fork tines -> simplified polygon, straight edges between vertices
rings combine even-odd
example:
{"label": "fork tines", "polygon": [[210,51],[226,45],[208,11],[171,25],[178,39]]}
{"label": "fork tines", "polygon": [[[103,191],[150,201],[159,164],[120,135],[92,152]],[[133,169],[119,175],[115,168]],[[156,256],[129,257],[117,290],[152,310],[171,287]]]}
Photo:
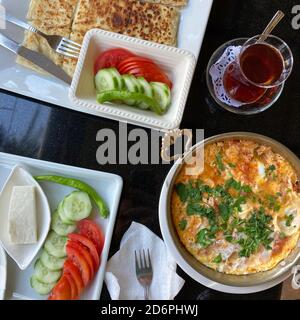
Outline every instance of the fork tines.
{"label": "fork tines", "polygon": [[152,272],[152,266],[151,262],[150,253],[149,249],[147,249],[147,256],[146,254],[144,248],[143,250],[139,250],[139,255],[135,249],[135,256],[136,272],[137,274],[144,273]]}

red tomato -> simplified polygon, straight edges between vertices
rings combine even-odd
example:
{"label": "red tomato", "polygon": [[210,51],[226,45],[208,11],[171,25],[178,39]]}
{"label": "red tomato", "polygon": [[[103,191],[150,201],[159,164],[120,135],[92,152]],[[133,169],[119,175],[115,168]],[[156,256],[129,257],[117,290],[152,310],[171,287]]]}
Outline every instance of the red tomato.
{"label": "red tomato", "polygon": [[126,58],[135,56],[134,54],[127,50],[125,49],[118,48],[114,49],[108,50],[102,53],[97,59],[94,66],[94,72],[96,75],[98,71],[104,68],[108,68],[113,67],[118,68],[119,63],[126,59]]}
{"label": "red tomato", "polygon": [[104,244],[105,238],[103,233],[99,226],[94,222],[90,220],[86,219],[83,220],[78,223],[79,232],[80,234],[87,237],[87,238],[91,240],[96,247],[99,255],[100,257]]}
{"label": "red tomato", "polygon": [[62,276],[58,283],[55,286],[52,290],[52,291],[48,299],[49,300],[71,300],[72,298],[71,288],[68,280],[67,277],[63,276]]}
{"label": "red tomato", "polygon": [[72,246],[75,249],[83,256],[89,267],[91,276],[90,279],[90,281],[93,277],[95,272],[94,269],[94,263],[90,253],[89,253],[88,249],[79,243],[71,240],[71,242],[69,239],[68,244],[68,245]]}
{"label": "red tomato", "polygon": [[78,294],[76,283],[75,285],[75,280],[73,278],[70,273],[64,273],[64,275],[67,279],[69,283],[71,291],[71,296],[72,298],[70,299],[75,300],[79,299],[78,298],[79,292]]}
{"label": "red tomato", "polygon": [[85,286],[88,284],[91,279],[91,273],[90,268],[87,262],[83,256],[69,243],[68,243],[66,247],[67,254],[68,258],[72,261],[79,270],[81,274],[81,277]]}
{"label": "red tomato", "polygon": [[118,69],[121,74],[131,74],[136,76],[143,77],[149,82],[162,82],[168,85],[172,89],[172,83],[168,77],[161,69],[158,65],[149,59],[142,57],[131,57],[119,63],[119,69]]}
{"label": "red tomato", "polygon": [[71,260],[67,259],[64,264],[63,270],[64,274],[70,274],[72,277],[74,281],[77,288],[78,296],[79,296],[84,288],[84,284],[82,279],[81,276],[80,272],[78,268]]}
{"label": "red tomato", "polygon": [[93,259],[94,270],[96,271],[98,268],[100,264],[100,259],[96,248],[92,241],[87,238],[88,237],[78,234],[76,234],[72,233],[74,234],[69,234],[68,237],[71,240],[79,243],[88,249],[89,252]]}

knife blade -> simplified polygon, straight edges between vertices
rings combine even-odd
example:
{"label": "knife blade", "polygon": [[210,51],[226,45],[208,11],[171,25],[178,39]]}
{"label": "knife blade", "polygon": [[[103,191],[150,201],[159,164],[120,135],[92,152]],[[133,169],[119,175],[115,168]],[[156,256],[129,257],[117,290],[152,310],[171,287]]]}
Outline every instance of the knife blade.
{"label": "knife blade", "polygon": [[9,38],[0,33],[0,45],[12,52],[22,57],[36,65],[42,69],[53,75],[63,81],[70,85],[73,79],[63,70],[52,61],[48,58],[40,53],[31,50],[21,45]]}

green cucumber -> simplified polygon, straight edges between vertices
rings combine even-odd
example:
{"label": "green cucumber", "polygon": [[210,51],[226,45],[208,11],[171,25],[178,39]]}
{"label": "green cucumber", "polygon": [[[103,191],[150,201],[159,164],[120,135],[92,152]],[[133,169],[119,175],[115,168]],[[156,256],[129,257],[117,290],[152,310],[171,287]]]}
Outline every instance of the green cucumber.
{"label": "green cucumber", "polygon": [[151,82],[150,84],[153,89],[154,99],[157,101],[161,108],[163,112],[166,112],[171,103],[171,91],[169,87],[166,84],[158,82]]}
{"label": "green cucumber", "polygon": [[[140,85],[136,78],[132,75],[127,75],[127,74],[122,76],[125,82],[125,88],[130,92],[136,92],[136,93],[140,91]],[[136,103],[136,101],[134,100],[125,100],[127,101],[123,101],[128,105],[135,105]]]}
{"label": "green cucumber", "polygon": [[76,222],[84,219],[89,217],[91,213],[92,209],[92,204],[89,195],[85,192],[77,191],[73,191],[71,194],[64,198],[61,208],[64,212],[65,216],[68,220]]}
{"label": "green cucumber", "polygon": [[150,84],[154,90],[154,95],[155,99],[159,102],[160,106],[165,110],[170,106],[171,102],[171,91],[168,85],[158,82],[151,82]]}
{"label": "green cucumber", "polygon": [[60,236],[53,231],[51,231],[48,235],[48,236],[44,245],[45,248],[49,254],[57,258],[62,258],[66,256],[66,249],[67,237],[64,237]]}
{"label": "green cucumber", "polygon": [[40,259],[44,266],[48,268],[49,270],[54,271],[58,271],[62,269],[65,261],[65,258],[58,258],[48,253],[47,250],[43,249]]}
{"label": "green cucumber", "polygon": [[161,115],[164,113],[160,106],[159,105],[155,100],[150,98],[144,94],[140,93],[133,93],[126,91],[122,91],[112,90],[110,91],[106,91],[98,94],[97,97],[97,101],[101,104],[107,102],[111,102],[116,100],[120,100],[125,102],[127,100],[134,100],[138,103],[142,103],[143,102],[148,105],[150,109],[154,112],[159,115]]}
{"label": "green cucumber", "polygon": [[95,77],[95,85],[98,93],[99,92],[100,92],[108,90],[119,90],[119,81],[117,76],[113,75],[113,73],[109,70],[111,69],[103,69],[99,71],[98,72]]}
{"label": "green cucumber", "polygon": [[61,220],[60,215],[56,209],[52,217],[51,226],[52,230],[54,230],[58,235],[62,236],[66,236],[70,233],[73,233],[76,229],[77,228],[76,224],[66,224]]}
{"label": "green cucumber", "polygon": [[70,225],[74,225],[74,222],[66,217],[66,215],[62,207],[63,202],[62,200],[58,206],[57,211],[60,217],[61,221],[65,224]]}
{"label": "green cucumber", "polygon": [[34,275],[36,278],[38,280],[43,283],[48,283],[46,284],[57,282],[61,276],[62,272],[60,270],[58,271],[53,271],[49,270],[46,266],[44,266],[40,259],[38,259],[35,264],[34,269]]}
{"label": "green cucumber", "polygon": [[[154,91],[150,84],[146,81],[146,79],[142,77],[138,77],[137,80],[143,89],[145,95],[152,99],[154,98]],[[149,109],[149,107],[146,103],[142,102],[138,104],[138,107],[142,109]]]}
{"label": "green cucumber", "polygon": [[30,283],[32,288],[39,294],[42,295],[47,295],[49,294],[56,284],[56,282],[50,283],[44,283],[40,281],[35,277],[37,276],[32,276],[30,279]]}

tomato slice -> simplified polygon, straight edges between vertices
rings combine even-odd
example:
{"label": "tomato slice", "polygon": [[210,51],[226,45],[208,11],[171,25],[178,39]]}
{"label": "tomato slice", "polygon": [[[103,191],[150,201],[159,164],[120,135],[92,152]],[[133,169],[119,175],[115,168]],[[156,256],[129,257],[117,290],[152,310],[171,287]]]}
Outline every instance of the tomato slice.
{"label": "tomato slice", "polygon": [[94,269],[94,263],[90,253],[89,253],[88,249],[79,243],[71,240],[69,240],[68,243],[71,246],[75,249],[83,256],[89,267],[91,276],[90,279],[90,281],[93,277],[95,272]]}
{"label": "tomato slice", "polygon": [[68,235],[68,238],[71,240],[81,244],[82,245],[86,248],[87,248],[89,252],[92,257],[93,261],[94,270],[95,272],[98,268],[100,264],[100,259],[98,254],[97,249],[93,242],[88,238],[85,236],[78,234],[76,234],[72,233]]}
{"label": "tomato slice", "polygon": [[81,275],[81,277],[85,286],[88,284],[92,277],[91,276],[91,271],[89,266],[87,262],[80,252],[75,249],[69,242],[66,247],[67,255],[68,257],[75,265],[80,271]]}
{"label": "tomato slice", "polygon": [[117,48],[113,49],[111,49],[106,51],[101,54],[100,55],[97,59],[94,66],[94,72],[96,75],[98,71],[104,68],[108,68],[113,67],[118,68],[119,63],[128,58],[131,57],[135,56],[134,54],[129,51],[125,49]]}
{"label": "tomato slice", "polygon": [[[172,89],[172,83],[168,77],[155,62],[147,58],[137,56],[135,57],[130,57],[122,61],[119,65],[118,71],[122,74],[131,74],[140,76],[144,77],[147,81],[152,82],[162,82],[167,84]],[[132,70],[135,70],[139,68],[139,72],[132,73]]]}
{"label": "tomato slice", "polygon": [[85,220],[80,221],[78,225],[79,231],[80,234],[87,237],[87,238],[91,240],[96,247],[97,251],[100,257],[103,249],[105,238],[103,233],[99,226],[94,222],[88,219],[83,219]]}
{"label": "tomato slice", "polygon": [[49,300],[71,300],[72,298],[71,286],[70,285],[68,280],[66,276],[63,275],[59,281],[52,290],[52,291],[48,299]]}
{"label": "tomato slice", "polygon": [[70,274],[72,277],[74,281],[77,288],[77,295],[79,296],[83,290],[84,289],[84,285],[80,272],[78,268],[71,260],[67,259],[64,264],[63,271],[64,269],[64,274]]}
{"label": "tomato slice", "polygon": [[73,278],[70,273],[64,273],[64,275],[67,279],[69,283],[71,291],[71,299],[73,300],[77,300],[78,298],[78,294],[77,287]]}

